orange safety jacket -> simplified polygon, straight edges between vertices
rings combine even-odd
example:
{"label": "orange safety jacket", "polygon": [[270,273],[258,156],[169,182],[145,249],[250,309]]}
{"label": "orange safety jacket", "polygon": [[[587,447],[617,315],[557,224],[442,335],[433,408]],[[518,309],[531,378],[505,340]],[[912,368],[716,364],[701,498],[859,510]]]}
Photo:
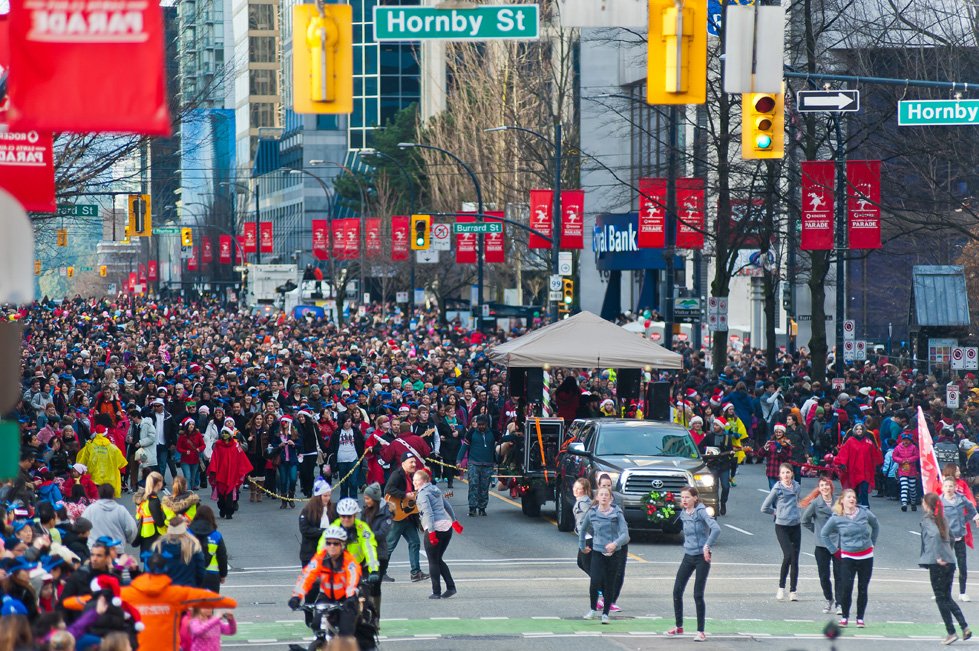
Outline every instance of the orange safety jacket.
{"label": "orange safety jacket", "polygon": [[335,570],[325,548],[316,554],[300,574],[293,591],[294,596],[305,597],[318,578],[320,582],[320,592],[325,598],[337,601],[354,595],[361,579],[361,566],[348,551],[344,550],[339,569]]}

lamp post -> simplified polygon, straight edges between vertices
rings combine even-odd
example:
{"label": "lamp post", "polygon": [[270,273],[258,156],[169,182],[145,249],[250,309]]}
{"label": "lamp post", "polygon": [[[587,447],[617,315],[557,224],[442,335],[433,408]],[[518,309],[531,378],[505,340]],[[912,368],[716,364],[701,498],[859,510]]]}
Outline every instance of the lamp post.
{"label": "lamp post", "polygon": [[333,195],[324,180],[318,176],[304,169],[294,169],[289,170],[289,174],[300,174],[308,176],[318,183],[323,191],[327,200],[328,210],[327,214],[328,234],[328,240],[327,244],[329,257],[331,285],[333,286],[336,298],[337,287],[337,283],[333,242],[333,216],[334,206]]}
{"label": "lamp post", "polygon": [[[540,133],[528,128],[511,125],[507,125],[486,129],[487,132],[494,132],[511,130],[523,132],[534,136],[551,146],[554,150],[553,167],[554,177],[552,194],[553,203],[551,249],[551,273],[556,276],[560,275],[559,270],[560,237],[562,216],[561,191],[562,137],[562,127],[560,121],[554,121],[554,138],[553,142]],[[557,322],[559,313],[559,301],[551,301],[551,320]]]}
{"label": "lamp post", "polygon": [[367,193],[363,184],[354,172],[348,167],[342,164],[332,161],[314,159],[309,161],[309,166],[331,165],[336,167],[348,174],[357,186],[361,196],[362,207],[360,213],[361,229],[361,233],[359,245],[360,253],[360,292],[363,296],[365,284],[365,261],[366,235],[365,228],[364,211],[368,209]]}
{"label": "lamp post", "polygon": [[[385,153],[372,148],[361,150],[361,154],[367,156],[377,156],[391,161],[399,170],[404,176],[409,188],[408,199],[408,207],[409,215],[414,214],[414,192],[410,191],[414,185],[411,176],[404,165],[395,158]],[[410,276],[409,280],[410,290],[409,305],[413,314],[415,301],[414,297],[416,278],[416,260],[415,256],[410,256],[409,261],[409,270]]]}
{"label": "lamp post", "polygon": [[[478,179],[472,169],[461,158],[449,151],[442,148],[426,144],[403,142],[398,144],[400,149],[419,148],[437,151],[451,158],[461,166],[469,176],[474,186],[477,200],[477,222],[483,222],[484,206],[481,188]],[[478,330],[482,327],[483,289],[484,275],[483,234],[477,234],[477,314],[475,320]]]}

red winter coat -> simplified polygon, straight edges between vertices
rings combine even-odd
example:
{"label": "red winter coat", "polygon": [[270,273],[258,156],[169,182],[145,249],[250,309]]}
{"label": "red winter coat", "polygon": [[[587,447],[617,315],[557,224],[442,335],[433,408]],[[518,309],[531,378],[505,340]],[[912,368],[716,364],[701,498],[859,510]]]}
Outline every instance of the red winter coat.
{"label": "red winter coat", "polygon": [[864,436],[863,440],[851,435],[842,445],[835,459],[836,464],[845,466],[846,470],[841,478],[841,482],[844,488],[854,489],[862,482],[868,482],[870,489],[875,488],[875,469],[883,463],[883,457],[880,451],[874,444],[872,438]]}
{"label": "red winter coat", "polygon": [[919,449],[912,443],[905,445],[902,441],[892,450],[892,460],[899,466],[895,474],[899,477],[917,477],[919,474]]}
{"label": "red winter coat", "polygon": [[200,458],[200,454],[206,447],[203,437],[197,429],[190,433],[181,434],[178,439],[176,447],[181,456],[180,463],[192,465],[199,463]]}
{"label": "red winter coat", "polygon": [[222,440],[214,442],[208,473],[209,479],[219,495],[226,495],[239,487],[247,475],[252,471],[253,467],[246,454],[234,439]]}

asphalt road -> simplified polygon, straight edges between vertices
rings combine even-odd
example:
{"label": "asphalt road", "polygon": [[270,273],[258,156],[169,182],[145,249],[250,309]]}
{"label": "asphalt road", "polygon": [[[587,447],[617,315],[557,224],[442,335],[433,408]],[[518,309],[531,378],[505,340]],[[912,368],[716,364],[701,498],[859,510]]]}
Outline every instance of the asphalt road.
{"label": "asphalt road", "polygon": [[[383,584],[382,648],[402,650],[505,650],[645,649],[672,648],[693,640],[670,640],[661,634],[672,626],[672,583],[682,553],[677,538],[635,537],[631,543],[620,613],[608,626],[581,618],[587,609],[587,578],[575,565],[576,539],[553,526],[553,505],[545,506],[544,517],[530,520],[520,512],[519,505],[494,491],[487,517],[462,517],[465,533],[454,537],[446,557],[457,583],[459,594],[448,601],[429,601],[430,584],[409,582],[406,544],[402,542],[395,551],[389,572],[397,582]],[[823,603],[812,555],[813,536],[804,530],[798,602],[779,602],[774,599],[780,558],[772,520],[758,511],[767,486],[761,465],[742,467],[725,516],[707,587],[708,643],[697,646],[706,649],[831,649],[821,632],[830,618],[820,612]],[[231,554],[232,571],[222,592],[238,599],[239,634],[225,642],[227,648],[281,649],[308,636],[300,615],[285,606],[298,572],[298,504],[295,510],[278,510],[278,502],[247,503],[247,494],[234,521],[219,521]],[[876,551],[866,630],[848,629],[836,644],[837,649],[934,648],[944,634],[925,572],[915,565],[919,550],[918,513],[902,513],[895,502],[872,498],[871,507],[881,520],[882,532]],[[459,514],[466,514],[466,485],[458,482],[452,502]],[[695,629],[690,585],[685,605],[687,631]],[[966,617],[979,621],[976,603],[963,604]],[[814,487],[814,480],[807,480],[804,488]]]}

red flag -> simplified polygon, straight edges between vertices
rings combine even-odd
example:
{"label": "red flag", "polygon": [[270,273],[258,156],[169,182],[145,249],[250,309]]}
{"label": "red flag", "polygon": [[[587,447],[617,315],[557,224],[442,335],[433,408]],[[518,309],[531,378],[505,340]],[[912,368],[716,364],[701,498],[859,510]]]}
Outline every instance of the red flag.
{"label": "red flag", "polygon": [[158,260],[149,260],[147,263],[147,278],[149,282],[158,282]]}
{"label": "red flag", "polygon": [[[553,198],[553,192],[549,190],[530,190],[529,209],[529,227],[538,232],[549,236],[552,232]],[[538,235],[531,233],[529,237],[529,249],[551,249],[551,242]]]}
{"label": "red flag", "polygon": [[941,495],[942,489],[942,483],[941,472],[934,449],[932,439],[922,410],[919,405],[917,417],[919,457],[920,462],[922,485],[925,492],[933,492]]}
{"label": "red flag", "polygon": [[260,253],[274,253],[273,227],[273,222],[260,222],[259,235]]}
{"label": "red flag", "polygon": [[678,219],[677,223],[676,242],[677,248],[702,250],[704,246],[705,212],[705,201],[704,180],[697,178],[677,178],[676,183],[676,202]]}
{"label": "red flag", "polygon": [[561,213],[562,211],[560,249],[573,249],[580,250],[584,248],[584,228],[583,224],[584,210],[584,190],[563,190],[561,194]]}
{"label": "red flag", "polygon": [[360,232],[361,222],[359,218],[348,218],[346,227],[346,240],[344,244],[344,259],[350,260],[359,258],[360,254]]}
{"label": "red flag", "polygon": [[157,135],[170,135],[170,118],[167,106],[164,60],[164,28],[160,4],[151,2],[106,3],[101,0],[78,0],[68,3],[57,0],[10,0],[10,69],[15,72],[9,78],[9,120],[16,130],[135,133]]}
{"label": "red flag", "polygon": [[847,182],[848,233],[848,249],[881,249],[881,225],[880,206],[881,164],[879,160],[862,161],[858,160],[851,160],[846,162]]}
{"label": "red flag", "polygon": [[802,203],[800,249],[805,250],[832,250],[834,246],[834,195],[833,186],[835,175],[835,163],[831,161],[801,161],[802,185]]}
{"label": "red flag", "polygon": [[501,211],[486,211],[486,215],[495,217],[498,219],[492,219],[488,218],[484,221],[491,222],[499,222],[503,225],[504,231],[497,233],[484,235],[484,259],[486,263],[505,263],[505,225],[501,222],[505,214]]}
{"label": "red flag", "polygon": [[244,254],[256,253],[258,244],[257,227],[254,221],[250,221],[243,224],[243,236],[244,240],[243,245]]}
{"label": "red flag", "polygon": [[391,221],[392,240],[391,251],[392,261],[404,261],[408,260],[409,254],[409,230],[410,228],[408,216],[392,216]]}
{"label": "red flag", "polygon": [[312,253],[317,260],[328,260],[330,255],[329,246],[328,220],[322,219],[311,219],[312,237]]}
{"label": "red flag", "polygon": [[147,283],[148,275],[146,265],[142,264],[138,264],[138,280],[141,285]]}
{"label": "red flag", "polygon": [[190,252],[190,256],[187,260],[187,267],[188,271],[197,271],[198,267],[197,250],[197,246],[192,246]]}
{"label": "red flag", "polygon": [[6,190],[23,205],[26,210],[51,213],[56,211],[53,157],[53,139],[51,133],[40,133],[36,131],[16,132],[0,132],[0,187]]}
{"label": "red flag", "polygon": [[[477,235],[473,233],[461,233],[456,235],[456,258],[455,260],[457,264],[473,264],[477,262]],[[476,218],[472,216],[456,215],[456,223],[466,223],[475,222]]]}
{"label": "red flag", "polygon": [[666,220],[666,179],[643,178],[639,180],[639,200],[637,246],[641,248],[665,248],[666,242],[665,232]]}
{"label": "red flag", "polygon": [[213,245],[210,237],[206,236],[202,238],[202,255],[201,260],[203,264],[213,264]]}
{"label": "red flag", "polygon": [[220,264],[227,265],[232,263],[232,239],[230,235],[219,235],[219,245],[218,258]]}
{"label": "red flag", "polygon": [[374,258],[380,257],[382,253],[381,236],[381,218],[367,218],[365,221],[365,253],[367,257]]}

